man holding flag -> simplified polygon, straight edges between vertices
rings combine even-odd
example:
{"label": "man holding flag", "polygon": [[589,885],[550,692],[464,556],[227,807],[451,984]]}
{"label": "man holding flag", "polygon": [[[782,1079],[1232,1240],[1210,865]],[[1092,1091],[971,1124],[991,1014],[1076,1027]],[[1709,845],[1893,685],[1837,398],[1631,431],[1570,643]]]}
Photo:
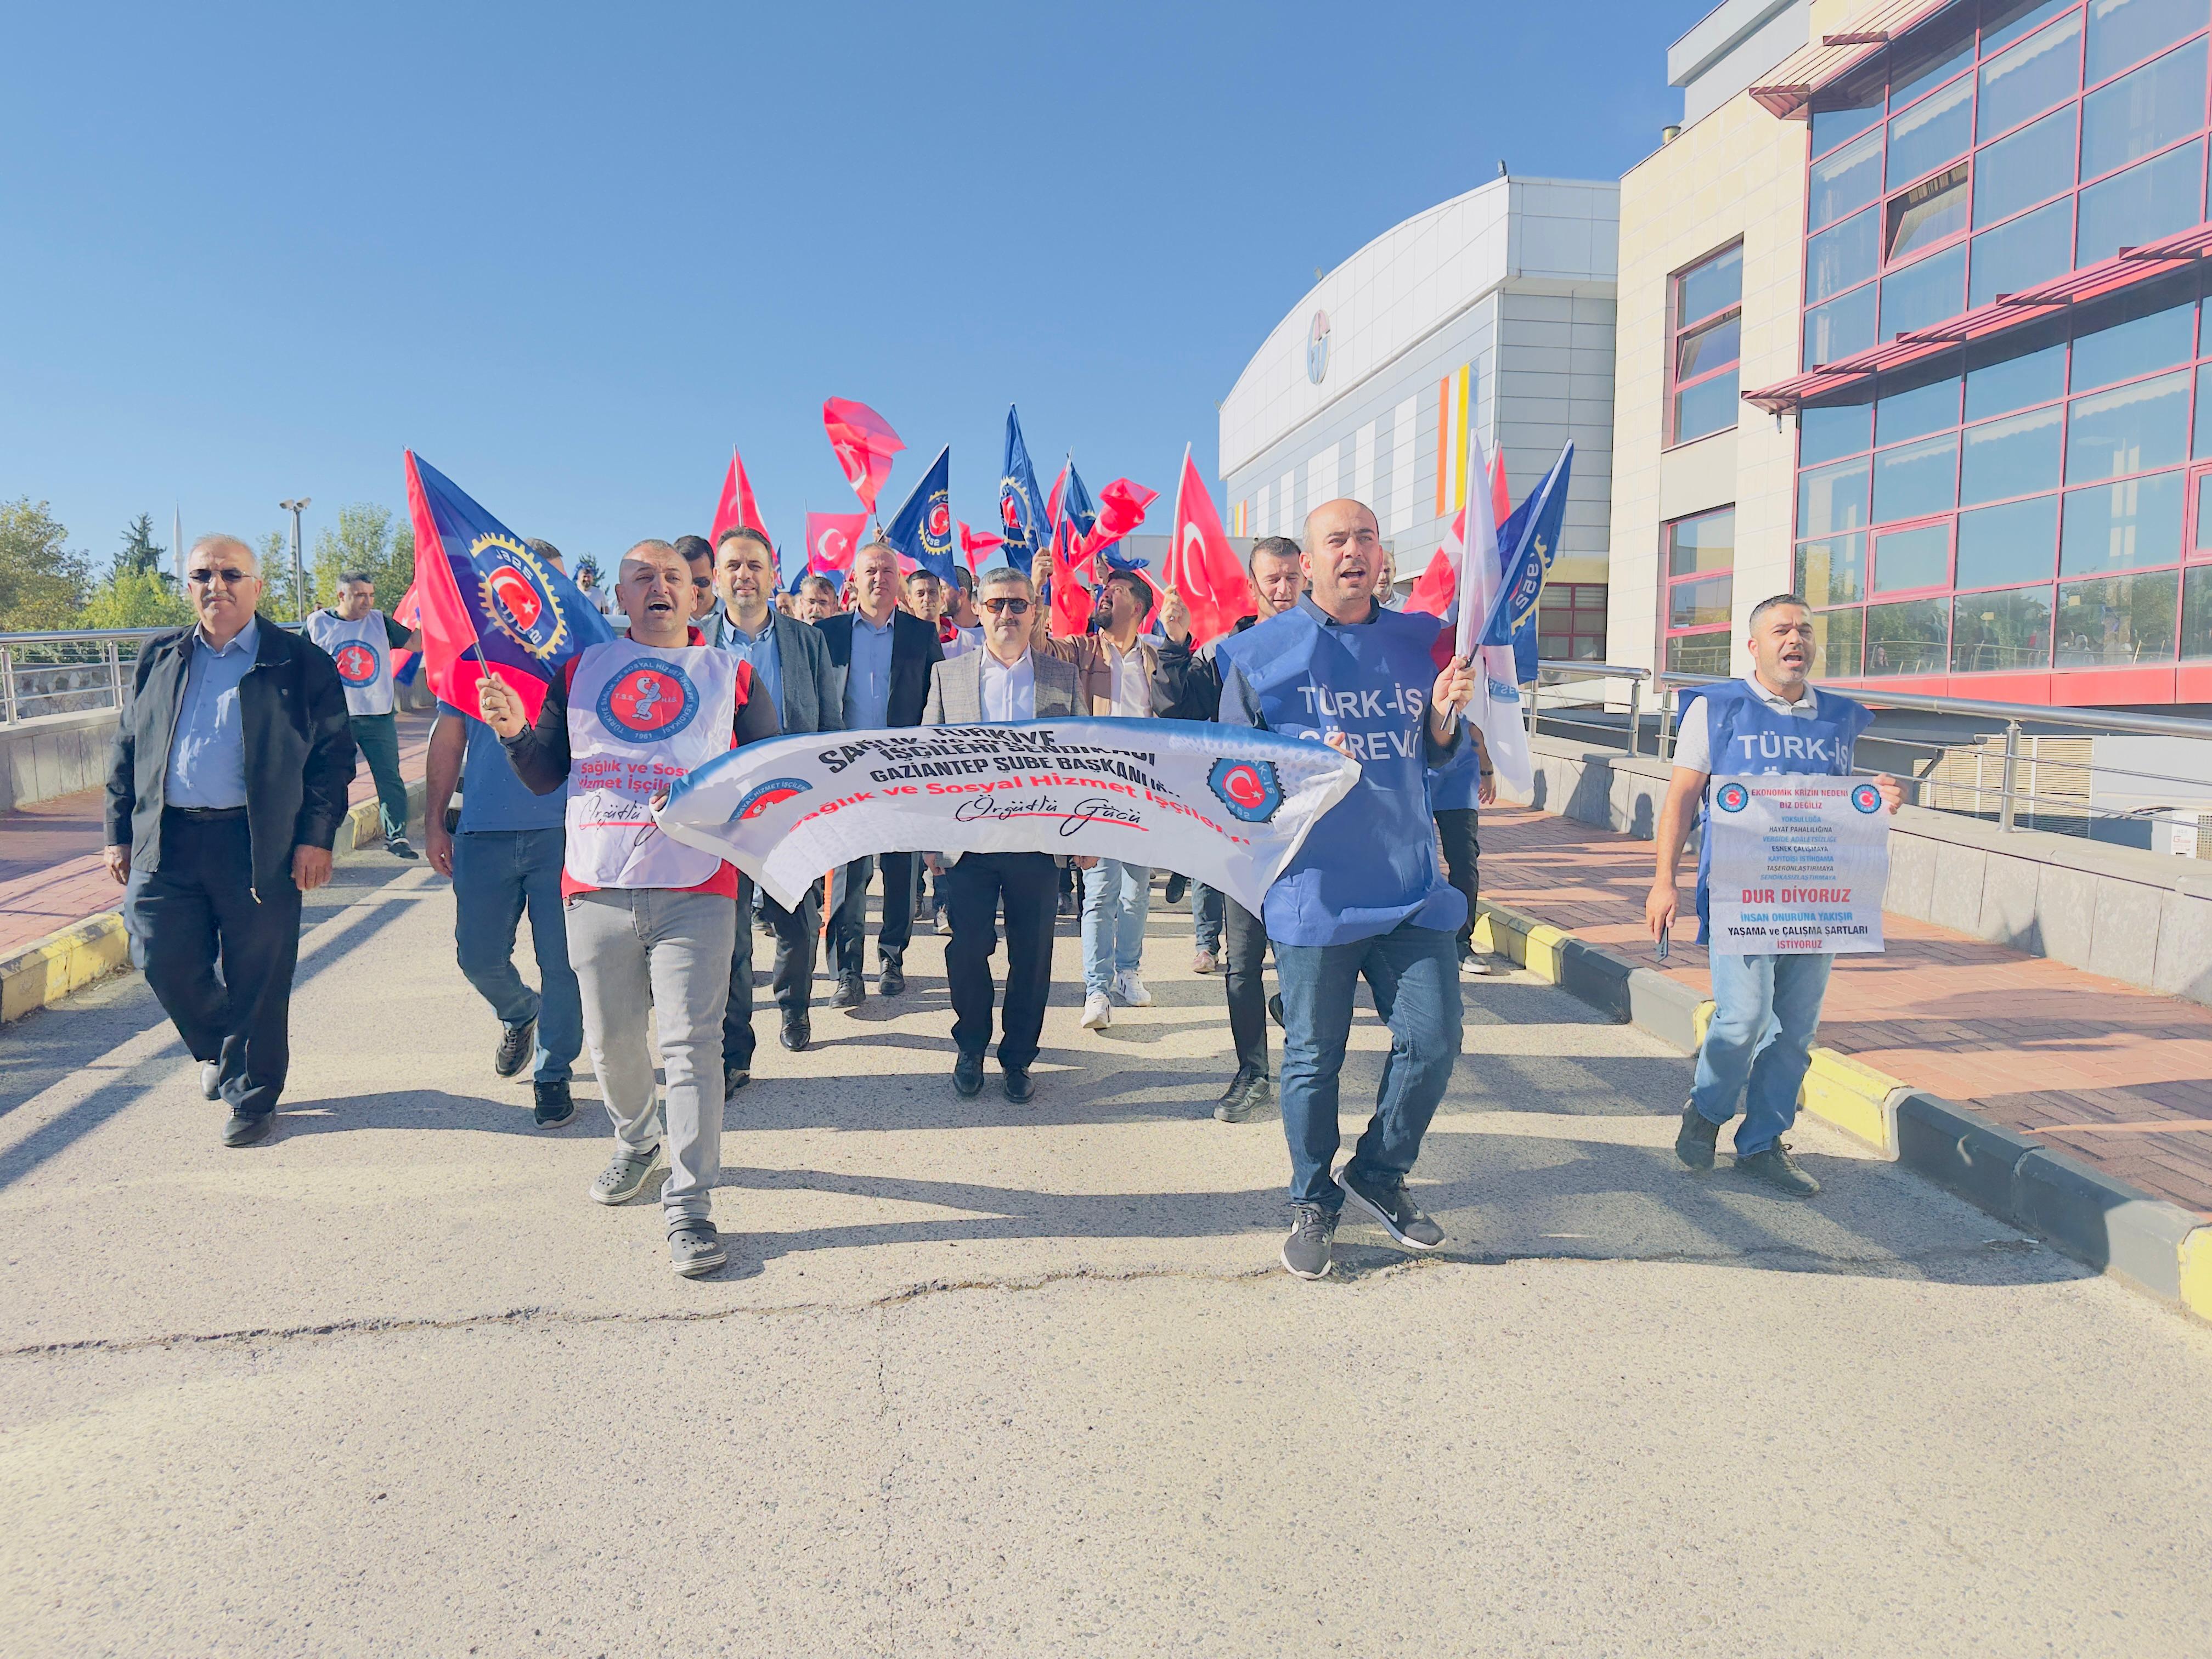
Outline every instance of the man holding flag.
{"label": "man holding flag", "polygon": [[[1462,656],[1436,667],[1438,626],[1430,617],[1387,611],[1375,599],[1381,560],[1376,517],[1364,503],[1343,498],[1318,507],[1306,520],[1304,569],[1311,588],[1288,611],[1223,644],[1220,720],[1322,741],[1362,763],[1353,792],[1320,821],[1267,895],[1262,916],[1277,957],[1287,1032],[1280,1104],[1291,1161],[1292,1229],[1281,1251],[1286,1270],[1310,1279],[1328,1273],[1340,1209],[1348,1197],[1405,1248],[1431,1251],[1443,1243],[1443,1231],[1413,1201],[1404,1185],[1459,1054],[1462,1012],[1451,939],[1464,916],[1464,899],[1443,878],[1430,819],[1423,767],[1448,763],[1462,740],[1460,715],[1474,693],[1474,676]],[[1339,1144],[1339,1082],[1358,979],[1365,976],[1392,1041],[1373,1116],[1342,1171],[1331,1174]]]}

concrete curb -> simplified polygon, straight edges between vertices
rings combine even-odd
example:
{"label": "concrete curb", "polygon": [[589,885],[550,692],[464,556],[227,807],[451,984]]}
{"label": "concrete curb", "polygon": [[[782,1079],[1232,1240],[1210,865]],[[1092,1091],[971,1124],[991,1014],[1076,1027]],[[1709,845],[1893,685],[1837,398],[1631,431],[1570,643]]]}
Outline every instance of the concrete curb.
{"label": "concrete curb", "polygon": [[[2037,1139],[2001,1127],[1960,1107],[1830,1048],[1815,1047],[1801,1097],[1801,1109],[1854,1137],[1949,1191],[2160,1300],[2212,1322],[2212,1228],[2191,1212],[2100,1173]],[[1697,1051],[1714,1005],[1680,982],[1522,912],[1482,900],[1474,932],[1475,945],[1503,955],[1622,1023],[1631,1023],[1687,1054]]]}
{"label": "concrete curb", "polygon": [[[0,1024],[56,1003],[103,976],[130,967],[129,938],[120,911],[100,914],[48,934],[0,960]],[[382,839],[379,808],[374,799],[354,806],[339,825],[333,843],[333,856],[345,856]],[[417,778],[408,784],[410,811],[420,813],[423,801],[425,781]]]}

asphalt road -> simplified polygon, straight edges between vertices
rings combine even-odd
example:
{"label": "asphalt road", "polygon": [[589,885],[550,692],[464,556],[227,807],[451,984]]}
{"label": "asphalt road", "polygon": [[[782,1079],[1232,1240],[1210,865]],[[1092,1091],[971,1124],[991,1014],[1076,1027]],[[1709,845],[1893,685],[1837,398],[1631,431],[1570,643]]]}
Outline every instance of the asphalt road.
{"label": "asphalt road", "polygon": [[[527,1091],[490,1074],[494,1022],[453,969],[444,884],[370,854],[312,902],[295,1019],[296,1072],[277,1137],[233,1152],[143,984],[119,979],[0,1034],[0,1650],[26,1655],[1528,1655],[2195,1656],[2212,1650],[2212,1335],[1807,1124],[1793,1139],[1829,1191],[1803,1205],[1670,1158],[1687,1062],[1533,980],[1470,981],[1466,1057],[1416,1176],[1453,1246],[1417,1263],[1347,1222],[1337,1280],[1307,1285],[1277,1268],[1286,1159],[1272,1122],[1225,1128],[1206,1113],[1227,1073],[1219,982],[1188,975],[1188,915],[1156,911],[1146,964],[1158,1003],[1083,1034],[1072,923],[1031,1106],[954,1096],[939,943],[916,939],[908,996],[817,1018],[812,1054],[763,1045],[757,1081],[729,1109],[717,1214],[738,1259],[702,1284],[670,1274],[656,1206],[605,1211],[584,1198],[607,1139],[594,1103],[566,1132],[533,1133]],[[1346,1099],[1371,1094],[1382,1033],[1363,1012]]]}

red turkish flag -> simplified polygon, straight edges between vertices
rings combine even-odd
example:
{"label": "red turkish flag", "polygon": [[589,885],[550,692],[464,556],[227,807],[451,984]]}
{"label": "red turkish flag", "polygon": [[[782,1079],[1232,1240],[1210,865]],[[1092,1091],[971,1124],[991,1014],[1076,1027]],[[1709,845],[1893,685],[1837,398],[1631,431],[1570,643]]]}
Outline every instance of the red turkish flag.
{"label": "red turkish flag", "polygon": [[1003,545],[1006,538],[996,535],[975,533],[964,521],[958,525],[961,547],[971,573],[979,569],[981,562],[992,550]]}
{"label": "red turkish flag", "polygon": [[887,421],[867,405],[851,400],[830,398],[823,405],[825,430],[845,477],[866,510],[873,513],[880,489],[890,472],[893,457],[906,447]]}
{"label": "red turkish flag", "polygon": [[1158,494],[1126,477],[1117,477],[1098,490],[1097,522],[1085,545],[1086,552],[1092,552],[1125,538],[1143,525],[1150,505],[1157,500]]}
{"label": "red turkish flag", "polygon": [[738,452],[734,447],[708,540],[717,547],[726,531],[741,527],[751,529],[766,537],[767,532]]}
{"label": "red turkish flag", "polygon": [[807,568],[810,573],[836,574],[850,570],[866,521],[865,514],[840,514],[808,512],[806,518]]}
{"label": "red turkish flag", "polygon": [[1231,632],[1242,617],[1254,613],[1248,574],[1230,544],[1209,493],[1187,449],[1176,495],[1170,544],[1162,573],[1168,587],[1179,595],[1190,615],[1194,650]]}
{"label": "red turkish flag", "polygon": [[1458,568],[1463,555],[1465,512],[1463,507],[1453,520],[1446,543],[1437,550],[1423,574],[1415,581],[1404,605],[1405,611],[1427,613],[1449,622],[1455,620]]}
{"label": "red turkish flag", "polygon": [[1055,637],[1072,638],[1087,634],[1092,613],[1091,593],[1079,573],[1078,538],[1073,520],[1062,514],[1052,540],[1051,611],[1051,632]]}

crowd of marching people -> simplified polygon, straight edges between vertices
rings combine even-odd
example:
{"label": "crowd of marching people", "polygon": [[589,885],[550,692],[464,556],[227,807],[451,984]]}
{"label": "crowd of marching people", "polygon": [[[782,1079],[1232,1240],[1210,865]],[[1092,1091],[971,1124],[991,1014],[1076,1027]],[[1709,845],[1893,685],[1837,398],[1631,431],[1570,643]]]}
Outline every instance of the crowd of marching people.
{"label": "crowd of marching people", "polygon": [[[540,1127],[574,1120],[573,1073],[587,1048],[615,1143],[589,1196],[617,1206],[641,1194],[658,1172],[673,1270],[698,1277],[728,1260],[712,1213],[724,1109],[753,1079],[757,941],[774,939],[768,980],[782,1049],[812,1046],[817,971],[832,1012],[902,995],[915,927],[944,933],[957,1092],[978,1096],[992,1060],[1008,1103],[1031,1101],[1060,917],[1079,912],[1083,1030],[1151,1003],[1141,958],[1156,877],[1177,900],[1187,884],[1170,870],[1034,852],[880,853],[848,861],[786,907],[732,865],[662,834],[625,771],[678,777],[732,748],[787,734],[1087,717],[1219,722],[1315,739],[1361,760],[1352,793],[1322,817],[1253,914],[1225,893],[1189,884],[1194,972],[1222,976],[1235,1065],[1212,1115],[1233,1125],[1278,1110],[1290,1152],[1291,1224],[1281,1259],[1300,1278],[1325,1276],[1346,1203],[1412,1251],[1445,1242],[1407,1184],[1461,1049],[1462,974],[1488,971],[1474,948],[1478,811],[1495,797],[1491,759],[1467,718],[1474,671],[1438,646],[1439,620],[1394,607],[1374,513],[1346,499],[1315,508],[1300,542],[1266,537],[1249,549],[1248,613],[1219,639],[1194,640],[1184,603],[1133,568],[1104,572],[1084,629],[1056,627],[1044,595],[1050,556],[939,579],[878,538],[858,549],[842,581],[817,574],[784,592],[774,547],[757,529],[636,543],[606,584],[587,562],[574,588],[622,631],[571,655],[538,699],[485,672],[471,707],[441,701],[427,757],[424,852],[453,887],[457,966],[496,1016],[495,1073],[530,1079]],[[186,559],[197,625],[148,646],[111,768],[107,842],[139,962],[201,1069],[204,1092],[228,1105],[227,1146],[265,1139],[288,1071],[288,1016],[303,893],[325,882],[358,753],[376,775],[387,848],[413,859],[393,723],[392,654],[416,643],[354,573],[299,635],[260,622],[256,556],[233,538],[205,537]],[[1684,1119],[1680,1155],[1701,1168],[1747,1082],[1753,1105],[1739,1159],[1784,1192],[1818,1190],[1781,1147],[1826,976],[1794,962],[1737,976]],[[1712,697],[1709,745],[1679,771],[1652,897],[1655,933],[1674,922],[1674,859],[1705,776],[1735,732],[1812,717],[1848,751],[1855,708],[1805,686],[1809,616],[1787,595],[1753,613],[1755,676]],[[1370,1122],[1340,1165],[1340,1079],[1360,980],[1391,1040]],[[534,988],[514,961],[526,913],[536,962]],[[1282,1027],[1280,1067],[1270,1060],[1269,1023]]]}

